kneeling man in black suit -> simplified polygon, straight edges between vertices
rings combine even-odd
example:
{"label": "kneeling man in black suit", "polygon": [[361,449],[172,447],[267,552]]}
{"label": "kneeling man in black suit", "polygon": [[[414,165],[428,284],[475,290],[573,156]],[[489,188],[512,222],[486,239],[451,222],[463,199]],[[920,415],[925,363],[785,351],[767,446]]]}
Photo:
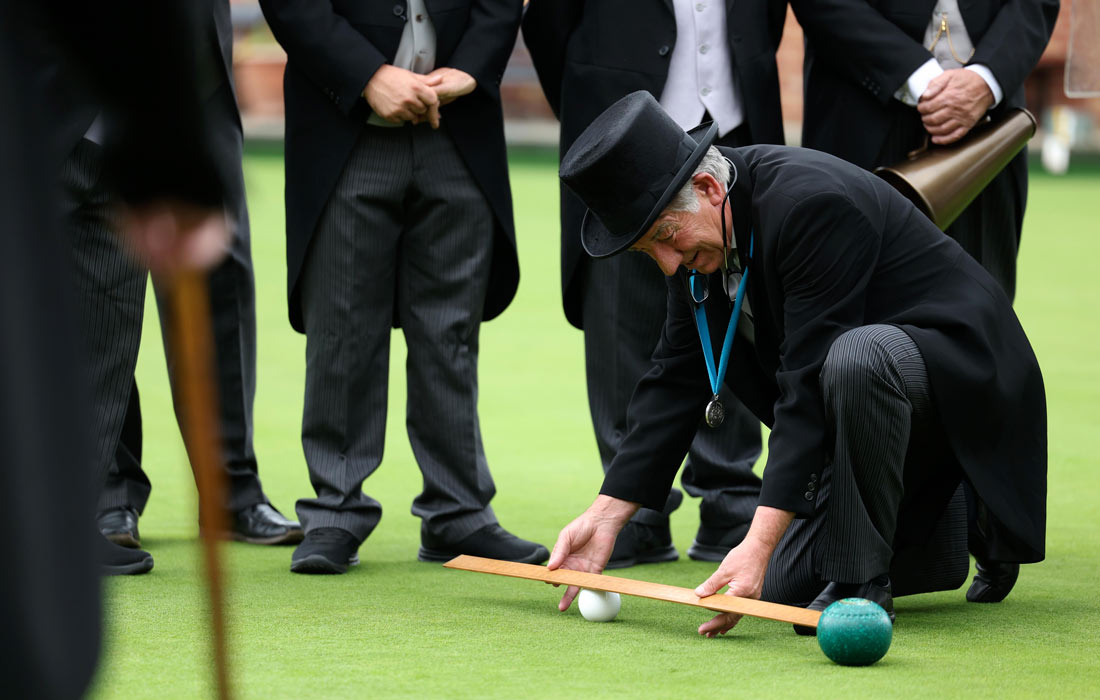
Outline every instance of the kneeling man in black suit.
{"label": "kneeling man in black suit", "polygon": [[[561,532],[548,566],[598,572],[608,560],[618,531],[639,507],[660,508],[697,427],[722,420],[718,387],[724,382],[772,430],[760,499],[748,534],[695,593],[710,596],[728,584],[730,594],[822,609],[837,598],[856,596],[879,602],[893,618],[893,595],[959,588],[968,573],[966,509],[960,485],[967,481],[975,495],[980,530],[999,534],[983,543],[975,586],[993,588],[998,600],[1011,590],[1019,565],[1044,557],[1046,457],[1045,393],[1038,363],[1006,295],[985,270],[882,180],[839,159],[815,151],[763,145],[736,149],[711,147],[717,129],[706,124],[685,134],[646,92],[622,98],[588,127],[561,163],[561,179],[590,207],[580,233],[587,253],[600,258],[630,249],[650,255],[668,278],[667,320],[650,370],[635,391],[629,410],[629,431],[593,505]],[[738,617],[720,614],[698,628],[706,636],[727,632]],[[559,605],[565,610],[577,591],[570,588]]]}

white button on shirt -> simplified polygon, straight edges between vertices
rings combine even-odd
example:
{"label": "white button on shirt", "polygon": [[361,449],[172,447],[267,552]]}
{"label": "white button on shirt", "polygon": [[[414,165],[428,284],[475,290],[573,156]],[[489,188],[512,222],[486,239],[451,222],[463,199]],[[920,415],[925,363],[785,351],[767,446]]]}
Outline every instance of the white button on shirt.
{"label": "white button on shirt", "polygon": [[668,78],[658,102],[685,131],[699,125],[705,113],[709,112],[719,127],[719,134],[723,136],[742,124],[744,118],[741,94],[728,44],[725,0],[673,0],[677,37],[671,54]]}

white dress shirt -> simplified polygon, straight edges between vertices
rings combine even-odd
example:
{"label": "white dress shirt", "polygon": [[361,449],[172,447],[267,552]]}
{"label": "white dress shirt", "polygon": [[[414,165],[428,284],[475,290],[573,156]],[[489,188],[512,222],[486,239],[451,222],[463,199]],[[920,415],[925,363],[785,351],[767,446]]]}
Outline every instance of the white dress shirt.
{"label": "white dress shirt", "polygon": [[719,126],[719,135],[723,136],[742,124],[744,118],[741,93],[728,44],[725,0],[673,0],[677,37],[670,59],[668,78],[659,100],[660,104],[685,131],[699,125],[706,111]]}

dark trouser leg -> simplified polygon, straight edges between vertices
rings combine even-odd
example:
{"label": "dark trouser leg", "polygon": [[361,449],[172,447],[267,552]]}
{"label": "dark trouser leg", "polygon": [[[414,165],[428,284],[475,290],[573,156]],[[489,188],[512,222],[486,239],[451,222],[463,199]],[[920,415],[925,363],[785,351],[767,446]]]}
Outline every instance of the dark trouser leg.
{"label": "dark trouser leg", "polygon": [[296,510],[306,531],[323,527],[337,527],[349,531],[360,541],[366,538],[381,519],[382,505],[362,492],[362,483],[381,463],[384,445],[388,383],[389,350],[395,296],[397,256],[404,216],[403,203],[413,167],[405,128],[366,127],[322,213],[302,270],[302,304],[306,335],[306,382],[302,429],[303,450],[316,498],[299,499]]}
{"label": "dark trouser leg", "polygon": [[147,502],[151,489],[150,481],[141,466],[143,436],[142,431],[139,395],[136,382],[131,382],[130,396],[114,459],[99,499],[99,512],[114,508],[131,508],[141,515]]}
{"label": "dark trouser leg", "polygon": [[456,542],[497,519],[488,504],[496,492],[484,453],[477,409],[479,333],[491,262],[495,221],[488,203],[447,134],[420,126],[402,130],[410,134],[413,159],[413,184],[399,255],[397,308],[408,346],[406,423],[412,447],[422,474],[424,489],[413,502],[412,513],[423,519],[424,531],[443,541]]}
{"label": "dark trouser leg", "polygon": [[[220,408],[219,434],[226,469],[228,493],[227,508],[234,513],[254,504],[267,502],[258,474],[258,466],[253,447],[253,408],[256,385],[256,343],[255,288],[250,246],[250,230],[241,162],[242,138],[235,113],[235,102],[226,82],[207,104],[211,112],[219,115],[211,136],[227,188],[227,202],[233,233],[229,255],[210,273],[208,281]],[[157,299],[170,374],[174,366],[169,339],[170,311],[163,294],[157,289]],[[173,399],[177,398],[173,385]]]}
{"label": "dark trouser leg", "polygon": [[764,588],[765,599],[796,604],[808,604],[827,582],[862,583],[886,572],[898,576],[901,592],[933,591],[956,581],[960,561],[966,577],[965,531],[958,528],[960,512],[959,473],[952,460],[933,408],[925,364],[915,343],[899,328],[881,325],[858,328],[841,335],[832,346],[820,374],[827,419],[834,428],[831,462],[824,471],[817,512],[810,518],[795,521],[773,555]]}
{"label": "dark trouser leg", "polygon": [[[605,473],[626,434],[626,410],[636,384],[650,368],[652,352],[658,342],[665,318],[667,286],[658,268],[646,256],[631,254],[589,261],[583,307],[588,398],[599,450]],[[703,499],[700,509],[703,522],[716,528],[733,526],[751,520],[759,493],[760,482],[751,469],[760,453],[760,423],[723,385],[721,396],[727,411],[727,419],[717,430],[701,425],[690,450],[682,481],[689,494]],[[656,512],[643,509],[636,518],[652,522]]]}
{"label": "dark trouser leg", "polygon": [[99,146],[83,140],[66,162],[64,176],[71,209],[67,212],[73,253],[73,268],[79,303],[82,336],[89,360],[93,407],[92,434],[96,442],[95,458],[96,472],[101,485],[106,479],[115,455],[130,399],[130,390],[140,342],[147,273],[127,255],[113,231],[110,200],[100,181],[101,161]]}

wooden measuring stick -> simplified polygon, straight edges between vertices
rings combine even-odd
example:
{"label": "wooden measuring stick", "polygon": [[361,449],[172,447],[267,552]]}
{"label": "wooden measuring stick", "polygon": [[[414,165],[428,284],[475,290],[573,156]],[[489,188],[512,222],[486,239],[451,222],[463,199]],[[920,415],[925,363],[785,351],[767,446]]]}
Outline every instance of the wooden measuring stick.
{"label": "wooden measuring stick", "polygon": [[730,595],[712,595],[700,599],[692,589],[637,580],[563,569],[551,571],[545,567],[465,555],[461,555],[443,565],[448,568],[513,577],[579,587],[683,604],[719,612],[745,615],[816,628],[821,613],[818,611]]}

